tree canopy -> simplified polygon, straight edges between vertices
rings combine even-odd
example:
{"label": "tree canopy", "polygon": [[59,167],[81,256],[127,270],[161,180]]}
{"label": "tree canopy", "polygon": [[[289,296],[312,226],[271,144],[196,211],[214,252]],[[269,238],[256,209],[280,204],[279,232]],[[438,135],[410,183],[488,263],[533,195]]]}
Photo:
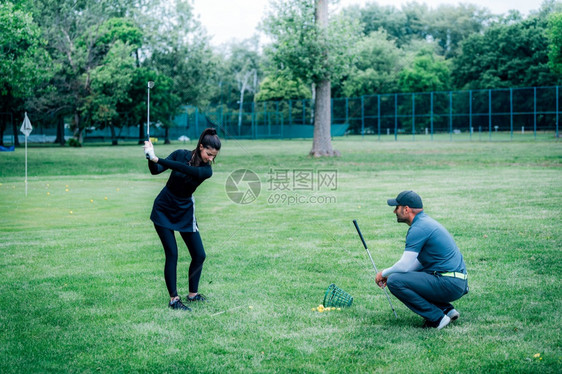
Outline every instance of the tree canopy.
{"label": "tree canopy", "polygon": [[[11,0],[0,3],[0,111],[19,113],[25,110],[46,126],[70,125],[77,140],[81,140],[85,130],[93,128],[136,126],[139,130],[139,139],[143,139],[146,119],[146,81],[151,80],[157,82],[152,92],[154,120],[166,129],[174,125],[173,117],[187,105],[205,108],[216,106],[240,115],[256,101],[310,99],[317,102],[319,85],[332,97],[348,97],[389,93],[558,85],[562,72],[562,3],[558,0],[544,0],[540,8],[525,16],[515,10],[499,16],[472,4],[444,5],[432,8],[416,1],[399,7],[379,5],[375,2],[330,10],[325,27],[318,26],[318,5],[326,1],[272,0],[260,28],[270,39],[260,46],[255,38],[213,48],[190,0]],[[0,123],[0,132],[4,131],[6,123]]]}

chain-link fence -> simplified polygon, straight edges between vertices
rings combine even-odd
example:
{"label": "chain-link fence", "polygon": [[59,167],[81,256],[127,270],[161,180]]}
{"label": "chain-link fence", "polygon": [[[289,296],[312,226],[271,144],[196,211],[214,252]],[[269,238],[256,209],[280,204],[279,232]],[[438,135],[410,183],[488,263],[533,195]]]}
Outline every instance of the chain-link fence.
{"label": "chain-link fence", "polygon": [[[433,139],[435,134],[448,139],[511,139],[524,135],[536,138],[539,133],[559,137],[559,113],[560,103],[559,86],[543,87],[415,93],[404,93],[373,95],[351,98],[332,98],[332,136],[355,134],[397,138],[406,136]],[[291,101],[248,103],[238,109],[212,108],[205,114],[221,127],[226,137],[239,138],[295,138],[312,136],[314,112],[311,100],[289,100]]]}
{"label": "chain-link fence", "polygon": [[[502,140],[544,137],[559,137],[559,117],[560,101],[559,86],[415,93],[404,93],[373,95],[351,98],[332,98],[332,137],[352,134],[376,136],[380,139],[433,139]],[[273,102],[247,102],[237,108],[230,108],[225,105],[211,106],[204,111],[192,106],[185,106],[174,118],[175,126],[167,129],[158,125],[158,119],[151,123],[151,136],[169,140],[197,139],[203,129],[210,126],[217,127],[224,138],[255,139],[274,138],[278,139],[309,138],[313,136],[314,109],[312,100],[289,100]],[[112,136],[109,128],[102,129],[87,129],[84,134],[85,141],[111,141]],[[125,140],[138,140],[141,132],[138,125],[116,128],[115,138]],[[44,134],[43,139],[54,137],[56,130],[51,128],[42,128],[40,124],[34,124],[36,135]],[[12,126],[5,126],[4,142],[13,140]],[[67,128],[65,136],[71,136]]]}

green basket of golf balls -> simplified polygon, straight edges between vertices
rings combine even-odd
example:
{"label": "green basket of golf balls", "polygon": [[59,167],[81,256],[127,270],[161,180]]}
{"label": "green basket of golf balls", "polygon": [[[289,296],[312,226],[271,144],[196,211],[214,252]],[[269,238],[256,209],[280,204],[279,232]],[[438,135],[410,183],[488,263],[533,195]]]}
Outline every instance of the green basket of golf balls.
{"label": "green basket of golf balls", "polygon": [[335,285],[336,284],[331,284],[328,288],[325,294],[323,303],[324,307],[347,307],[351,306],[353,301],[353,297],[349,294]]}

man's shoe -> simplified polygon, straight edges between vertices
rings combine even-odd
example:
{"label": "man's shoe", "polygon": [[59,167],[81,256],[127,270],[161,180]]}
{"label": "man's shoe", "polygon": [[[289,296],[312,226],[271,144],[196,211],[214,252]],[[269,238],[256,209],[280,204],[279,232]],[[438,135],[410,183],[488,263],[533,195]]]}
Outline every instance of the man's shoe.
{"label": "man's shoe", "polygon": [[443,328],[448,325],[451,321],[451,319],[448,315],[444,315],[440,321],[437,327],[435,327],[439,330]]}
{"label": "man's shoe", "polygon": [[207,301],[207,298],[201,294],[197,293],[194,297],[191,297],[187,296],[187,300],[190,302],[203,302]]}
{"label": "man's shoe", "polygon": [[434,322],[427,320],[425,320],[425,322],[422,328],[436,328],[439,330],[443,328],[449,324],[451,320],[447,315],[445,315],[439,320]]}
{"label": "man's shoe", "polygon": [[451,320],[452,321],[450,322],[455,321],[459,318],[460,314],[459,312],[454,309],[450,309],[446,314]]}
{"label": "man's shoe", "polygon": [[180,298],[179,298],[172,301],[168,304],[169,308],[176,310],[191,311],[191,309],[183,304]]}

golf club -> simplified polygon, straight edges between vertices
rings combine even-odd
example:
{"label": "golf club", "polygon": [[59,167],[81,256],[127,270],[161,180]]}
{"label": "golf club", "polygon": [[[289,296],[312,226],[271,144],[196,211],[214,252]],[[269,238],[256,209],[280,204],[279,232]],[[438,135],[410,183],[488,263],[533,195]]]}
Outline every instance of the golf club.
{"label": "golf club", "polygon": [[[150,143],[150,91],[154,86],[154,81],[148,81],[147,87],[147,139]],[[146,156],[147,160],[149,157],[147,154]]]}
{"label": "golf club", "polygon": [[[375,275],[378,274],[378,271],[368,248],[361,232],[359,228],[358,224],[356,220],[353,220],[353,222],[362,242],[364,247],[367,252],[375,270]],[[394,308],[392,304],[386,288],[383,288],[383,292],[384,291],[390,306],[396,318],[397,318],[397,315]]]}

